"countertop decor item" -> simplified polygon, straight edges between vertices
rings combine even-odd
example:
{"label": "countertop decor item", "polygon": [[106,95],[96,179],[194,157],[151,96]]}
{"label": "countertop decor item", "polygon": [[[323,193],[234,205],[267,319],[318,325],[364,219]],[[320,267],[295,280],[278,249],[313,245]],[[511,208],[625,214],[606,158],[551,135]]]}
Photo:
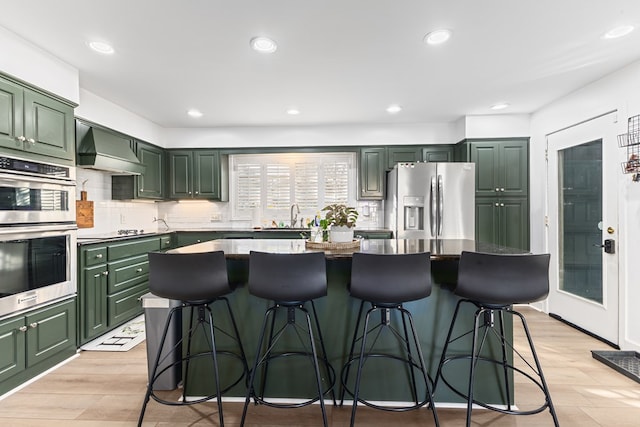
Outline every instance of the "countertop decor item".
{"label": "countertop decor item", "polygon": [[355,239],[348,242],[315,242],[308,240],[305,241],[305,247],[309,249],[327,249],[331,250],[352,249],[356,249],[360,248],[360,239]]}
{"label": "countertop decor item", "polygon": [[353,229],[355,226],[358,215],[357,210],[353,207],[349,207],[344,204],[330,204],[323,209],[327,223],[330,227],[329,232],[329,241],[337,243],[348,243],[353,241]]}

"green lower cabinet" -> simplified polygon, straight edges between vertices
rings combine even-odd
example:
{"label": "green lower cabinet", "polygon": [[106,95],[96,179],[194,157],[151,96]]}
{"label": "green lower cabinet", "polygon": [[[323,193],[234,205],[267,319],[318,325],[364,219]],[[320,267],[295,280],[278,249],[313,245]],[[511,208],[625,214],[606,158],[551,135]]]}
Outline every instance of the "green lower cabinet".
{"label": "green lower cabinet", "polygon": [[76,302],[74,298],[64,301],[17,316],[0,322],[0,395],[43,372],[75,354],[76,348]]}
{"label": "green lower cabinet", "polygon": [[26,325],[24,317],[10,319],[6,321],[0,322],[0,383],[26,369],[25,345],[26,331]]}
{"label": "green lower cabinet", "polygon": [[80,283],[79,296],[80,338],[80,344],[83,344],[101,335],[107,331],[107,300],[108,272],[106,264],[83,269],[82,276],[83,281]]}
{"label": "green lower cabinet", "polygon": [[529,218],[528,199],[524,198],[501,198],[484,197],[480,198],[476,198],[476,239],[481,242],[497,244],[499,245],[526,250],[529,250]]}

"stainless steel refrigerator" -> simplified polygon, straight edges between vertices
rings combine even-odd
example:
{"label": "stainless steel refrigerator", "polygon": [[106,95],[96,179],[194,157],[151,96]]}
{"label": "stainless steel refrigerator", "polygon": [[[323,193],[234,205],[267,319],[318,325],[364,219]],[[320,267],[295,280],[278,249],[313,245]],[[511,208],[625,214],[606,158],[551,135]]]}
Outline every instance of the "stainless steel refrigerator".
{"label": "stainless steel refrigerator", "polygon": [[399,163],[389,172],[387,184],[387,196],[385,202],[385,227],[393,231],[394,237],[408,239],[475,239],[475,164],[454,162],[450,163],[428,163]]}

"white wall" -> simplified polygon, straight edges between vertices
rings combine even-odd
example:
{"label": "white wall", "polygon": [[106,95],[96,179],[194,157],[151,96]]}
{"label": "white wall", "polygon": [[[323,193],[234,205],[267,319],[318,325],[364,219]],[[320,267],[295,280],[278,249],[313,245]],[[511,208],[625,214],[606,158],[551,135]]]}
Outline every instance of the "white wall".
{"label": "white wall", "polygon": [[152,122],[122,107],[92,93],[84,89],[80,89],[80,104],[75,110],[75,116],[107,127],[118,131],[125,134],[156,145],[162,146],[161,135],[164,129]]}
{"label": "white wall", "polygon": [[[545,171],[544,151],[546,144],[546,135],[553,132],[614,110],[618,112],[618,133],[625,133],[627,129],[627,117],[640,114],[640,62],[636,62],[549,105],[534,114],[531,123],[532,135],[530,151],[532,171]],[[618,241],[620,293],[620,348],[627,350],[640,351],[640,312],[636,307],[640,300],[640,290],[638,274],[633,269],[640,252],[637,243],[640,239],[640,183],[631,183],[629,175],[623,175],[620,166],[616,165],[611,168],[618,177]],[[545,179],[531,179],[531,250],[544,252],[546,243],[544,221],[546,196]],[[626,153],[620,148],[620,162],[624,160]]]}
{"label": "white wall", "polygon": [[174,148],[187,146],[191,148],[206,147],[222,148],[233,147],[285,147],[308,146],[344,146],[424,144],[444,144],[458,142],[461,138],[454,123],[423,123],[419,124],[408,124],[333,126],[280,126],[200,128],[177,128],[165,129],[163,133],[163,147]]}
{"label": "white wall", "polygon": [[77,69],[64,62],[45,51],[29,43],[3,27],[0,27],[0,71],[29,83],[77,104],[79,103],[79,74]]}

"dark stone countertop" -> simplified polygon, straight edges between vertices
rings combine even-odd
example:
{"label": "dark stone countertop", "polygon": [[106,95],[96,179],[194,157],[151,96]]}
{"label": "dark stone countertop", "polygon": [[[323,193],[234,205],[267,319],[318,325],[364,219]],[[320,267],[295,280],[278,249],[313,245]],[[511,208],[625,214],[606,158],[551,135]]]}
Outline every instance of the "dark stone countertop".
{"label": "dark stone countertop", "polygon": [[[324,250],[328,259],[345,258],[350,258],[354,252],[360,252],[378,254],[394,254],[430,252],[433,258],[442,260],[451,259],[458,259],[462,251],[470,251],[503,254],[522,254],[527,252],[522,250],[478,242],[473,240],[455,239],[432,240],[428,239],[365,239],[360,241],[360,247],[350,249],[332,250]],[[316,249],[306,248],[305,239],[226,239],[204,242],[171,250],[170,253],[192,253],[216,251],[223,250],[227,258],[243,259],[248,258],[250,251],[256,251],[276,253],[297,253],[321,251],[323,249]]]}

